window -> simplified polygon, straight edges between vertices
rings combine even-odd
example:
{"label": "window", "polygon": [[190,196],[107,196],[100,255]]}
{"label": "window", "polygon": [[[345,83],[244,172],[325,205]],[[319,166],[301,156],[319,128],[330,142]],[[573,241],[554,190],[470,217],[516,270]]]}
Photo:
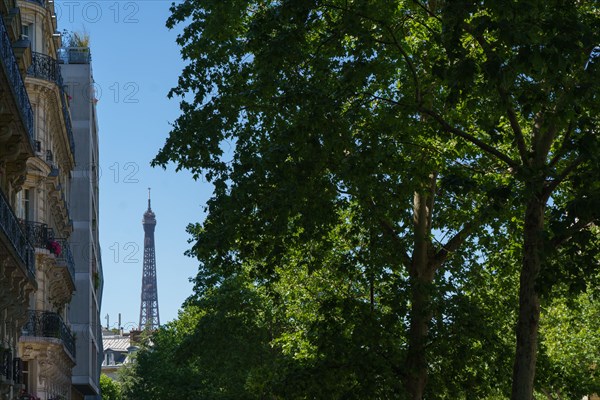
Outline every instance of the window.
{"label": "window", "polygon": [[29,33],[30,35],[29,29],[29,25],[22,25],[22,33],[21,38],[24,39],[29,39]]}
{"label": "window", "polygon": [[40,144],[39,148],[35,147],[37,148],[35,149],[37,152],[41,152],[41,143],[40,139],[41,134],[38,133],[38,123],[37,119],[38,115],[37,110],[37,106],[35,103],[31,103],[32,110],[33,114],[33,130],[35,138],[39,140],[35,141]]}
{"label": "window", "polygon": [[16,198],[16,216],[21,219],[26,220],[30,220],[32,216],[31,215],[31,197],[30,199],[31,194],[29,189],[23,189],[17,193]]}
{"label": "window", "polygon": [[24,24],[26,25],[22,25],[22,33],[21,38],[30,41],[32,51],[36,51],[35,34],[34,24]]}
{"label": "window", "polygon": [[25,386],[25,391],[28,392],[30,391],[29,374],[29,365],[28,361],[24,361],[23,364],[22,376],[23,375],[22,381]]}

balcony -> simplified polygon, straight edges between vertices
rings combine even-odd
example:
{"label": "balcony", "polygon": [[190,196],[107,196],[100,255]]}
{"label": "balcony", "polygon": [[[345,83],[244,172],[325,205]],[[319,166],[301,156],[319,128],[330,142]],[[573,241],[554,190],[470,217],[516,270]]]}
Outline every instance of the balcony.
{"label": "balcony", "polygon": [[32,3],[36,4],[42,7],[45,7],[46,5],[46,1],[44,0],[26,0]]}
{"label": "balcony", "polygon": [[27,140],[31,149],[33,149],[34,145],[33,113],[23,80],[20,73],[16,57],[14,53],[12,44],[5,24],[3,18],[0,18],[0,64],[8,82],[9,89],[18,110],[19,118],[27,135]]}
{"label": "balcony", "polygon": [[60,74],[60,68],[57,61],[53,58],[47,55],[37,52],[33,52],[32,57],[32,63],[27,71],[27,75],[35,78],[42,79],[58,84],[60,79],[62,84],[62,78]]}
{"label": "balcony", "polygon": [[35,282],[35,262],[34,251],[26,236],[22,230],[20,224],[3,193],[0,190],[0,238],[4,239],[5,245],[10,252],[14,254],[26,273],[28,278],[31,282]]}
{"label": "balcony", "polygon": [[75,271],[73,257],[70,245],[66,239],[54,238],[48,238],[48,248],[53,255],[52,261],[48,263],[51,272],[48,287],[49,300],[59,309],[71,300],[72,295],[75,290]]}
{"label": "balcony", "polygon": [[69,301],[75,288],[75,275],[74,260],[69,242],[65,239],[55,238],[53,228],[48,228],[47,224],[30,221],[20,220],[21,229],[25,234],[29,242],[33,247],[38,255],[42,257],[46,257],[44,263],[52,272],[48,287],[50,298],[56,305],[61,306]]}
{"label": "balcony", "polygon": [[59,64],[57,60],[45,54],[33,52],[31,65],[27,71],[27,75],[34,78],[48,81],[56,84],[59,90],[59,95],[61,103],[62,112],[71,151],[74,155],[74,149],[75,147],[70,114],[66,97],[63,80]]}
{"label": "balcony", "polygon": [[4,382],[13,380],[13,360],[12,353],[10,349],[0,349],[0,381]]}
{"label": "balcony", "polygon": [[20,358],[13,358],[13,368],[12,373],[13,383],[16,384],[23,384],[23,360]]}
{"label": "balcony", "polygon": [[59,50],[60,57],[59,58],[61,63],[68,64],[89,64],[91,61],[91,55],[89,47],[66,47]]}
{"label": "balcony", "polygon": [[48,249],[49,239],[53,238],[54,234],[52,229],[47,227],[47,224],[32,221],[20,220],[19,221],[22,230],[25,234],[30,244],[36,249]]}
{"label": "balcony", "polygon": [[58,238],[54,240],[59,244],[61,249],[60,253],[56,256],[57,264],[66,268],[70,276],[73,283],[75,282],[75,274],[74,261],[70,245],[67,239]]}
{"label": "balcony", "polygon": [[28,312],[28,320],[22,330],[22,335],[19,341],[28,342],[28,338],[33,337],[45,339],[49,342],[53,342],[60,341],[69,355],[74,359],[76,355],[75,350],[75,339],[70,330],[63,321],[59,314],[53,312],[30,310]]}
{"label": "balcony", "polygon": [[9,349],[0,349],[0,382],[11,382],[11,380],[13,384],[19,384],[23,383],[23,363],[21,358],[13,358],[13,352]]}

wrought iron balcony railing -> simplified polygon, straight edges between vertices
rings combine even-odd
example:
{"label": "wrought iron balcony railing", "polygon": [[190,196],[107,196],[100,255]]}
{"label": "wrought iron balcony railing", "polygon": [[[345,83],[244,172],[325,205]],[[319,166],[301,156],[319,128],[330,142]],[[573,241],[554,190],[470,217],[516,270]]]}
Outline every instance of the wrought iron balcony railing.
{"label": "wrought iron balcony railing", "polygon": [[47,224],[32,221],[20,220],[21,227],[27,238],[30,244],[35,248],[40,248],[47,249],[50,240],[54,238],[54,234],[52,228],[48,228]]}
{"label": "wrought iron balcony railing", "polygon": [[0,191],[0,231],[6,236],[19,259],[25,266],[28,272],[30,280],[35,280],[35,260],[34,251],[26,236],[22,230],[18,220],[1,190]]}
{"label": "wrought iron balcony railing", "polygon": [[19,71],[18,65],[6,27],[3,18],[0,18],[0,63],[8,79],[11,91],[16,101],[23,124],[27,132],[31,148],[34,148],[33,111],[25,87],[23,80]]}
{"label": "wrought iron balcony railing", "polygon": [[75,282],[75,274],[74,261],[70,245],[67,239],[58,238],[53,240],[59,243],[61,249],[60,253],[57,257],[57,261],[62,264],[66,266],[71,276],[73,283]]}
{"label": "wrought iron balcony railing", "polygon": [[22,331],[22,336],[36,337],[53,338],[61,340],[65,348],[71,355],[74,359],[76,357],[75,348],[75,340],[70,330],[63,321],[59,314],[53,312],[30,310],[28,312],[28,321]]}
{"label": "wrought iron balcony railing", "polygon": [[13,361],[13,373],[12,375],[13,379],[13,383],[18,384],[22,384],[23,382],[23,362],[21,358],[15,358],[11,361]]}
{"label": "wrought iron balcony railing", "polygon": [[21,358],[13,358],[12,350],[8,349],[0,349],[0,377],[5,380],[12,380],[14,384],[19,384],[23,383],[23,362]]}
{"label": "wrought iron balcony railing", "polygon": [[57,83],[60,75],[60,68],[58,62],[53,58],[45,54],[40,53],[36,52],[32,52],[32,63],[27,71],[27,75],[37,78],[46,80],[52,82]]}
{"label": "wrought iron balcony railing", "polygon": [[35,3],[43,7],[47,6],[46,5],[46,1],[44,0],[27,0],[30,2]]}
{"label": "wrought iron balcony railing", "polygon": [[12,359],[13,361],[11,349],[0,349],[0,375],[3,379],[8,380],[12,379],[13,371],[12,366],[13,368]]}
{"label": "wrought iron balcony railing", "polygon": [[64,84],[59,64],[57,60],[48,55],[36,52],[32,52],[32,63],[27,71],[27,75],[37,78],[53,82],[58,86],[61,100],[62,111],[64,119],[71,151],[74,155],[74,149],[75,147],[71,119],[66,98],[66,94],[64,90]]}

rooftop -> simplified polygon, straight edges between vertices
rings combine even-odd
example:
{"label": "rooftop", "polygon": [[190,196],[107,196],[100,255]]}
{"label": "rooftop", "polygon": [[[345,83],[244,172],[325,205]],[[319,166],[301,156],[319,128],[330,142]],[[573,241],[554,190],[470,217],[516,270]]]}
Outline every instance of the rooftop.
{"label": "rooftop", "polygon": [[131,345],[129,336],[114,335],[110,335],[104,336],[103,334],[103,351],[111,350],[119,352],[128,352],[128,348],[132,346]]}

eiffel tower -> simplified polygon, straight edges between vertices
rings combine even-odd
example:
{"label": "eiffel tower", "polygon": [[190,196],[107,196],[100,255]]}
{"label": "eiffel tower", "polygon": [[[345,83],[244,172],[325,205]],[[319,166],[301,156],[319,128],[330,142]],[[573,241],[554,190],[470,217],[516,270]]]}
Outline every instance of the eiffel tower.
{"label": "eiffel tower", "polygon": [[142,280],[141,300],[139,326],[139,331],[152,331],[158,329],[160,324],[158,300],[156,274],[155,246],[154,241],[154,234],[156,223],[155,213],[151,210],[150,189],[148,187],[148,210],[143,214],[144,242],[143,275]]}

